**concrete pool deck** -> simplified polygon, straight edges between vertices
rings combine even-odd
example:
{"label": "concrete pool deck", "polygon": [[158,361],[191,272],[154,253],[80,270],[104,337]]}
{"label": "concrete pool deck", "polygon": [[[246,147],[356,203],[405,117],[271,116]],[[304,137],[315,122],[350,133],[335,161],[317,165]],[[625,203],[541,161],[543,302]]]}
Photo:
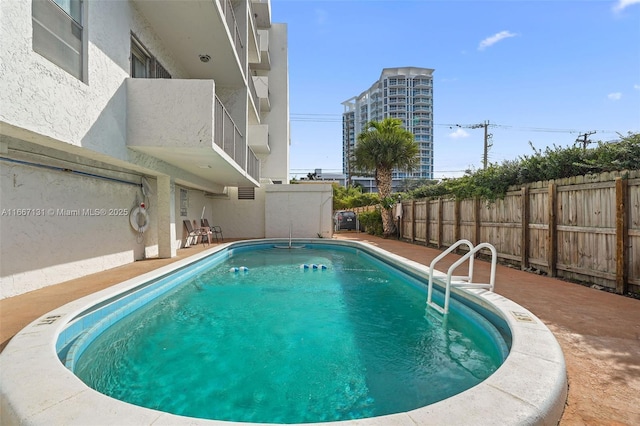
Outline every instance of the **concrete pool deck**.
{"label": "concrete pool deck", "polygon": [[[496,292],[517,302],[540,318],[553,332],[564,351],[569,379],[569,397],[560,425],[626,425],[640,424],[640,301],[500,266],[497,275]],[[0,344],[4,347],[10,338],[30,322],[57,307],[85,295],[200,252],[208,247],[199,246],[179,251],[178,258],[147,260],[0,301]],[[335,238],[360,240],[409,259],[427,265],[440,251],[395,240],[386,240],[359,233],[341,233]],[[489,263],[476,262],[476,272],[481,278],[488,275]],[[457,258],[452,256],[449,264]]]}

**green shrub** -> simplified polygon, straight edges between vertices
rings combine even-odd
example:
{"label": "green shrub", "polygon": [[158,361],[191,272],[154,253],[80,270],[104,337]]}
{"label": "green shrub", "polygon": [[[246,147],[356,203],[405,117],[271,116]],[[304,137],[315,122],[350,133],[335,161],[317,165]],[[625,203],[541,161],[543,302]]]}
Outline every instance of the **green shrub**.
{"label": "green shrub", "polygon": [[333,210],[347,210],[353,208],[378,204],[380,201],[379,197],[377,193],[362,193],[361,189],[352,187],[348,188],[334,184],[333,187],[334,192],[333,195]]}
{"label": "green shrub", "polygon": [[383,231],[382,218],[380,210],[376,209],[371,211],[358,214],[358,219],[360,223],[360,230],[364,229],[369,235],[383,236]]}

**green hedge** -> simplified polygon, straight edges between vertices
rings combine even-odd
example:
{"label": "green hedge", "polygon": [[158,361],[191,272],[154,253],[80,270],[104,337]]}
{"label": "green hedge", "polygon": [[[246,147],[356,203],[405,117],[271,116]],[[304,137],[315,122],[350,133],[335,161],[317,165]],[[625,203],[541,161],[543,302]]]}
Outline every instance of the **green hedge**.
{"label": "green hedge", "polygon": [[576,145],[568,147],[552,146],[538,151],[532,144],[533,154],[520,156],[517,160],[504,161],[500,164],[491,164],[485,169],[473,171],[468,170],[463,177],[444,180],[437,184],[424,185],[407,193],[404,199],[416,199],[447,196],[454,196],[459,199],[478,197],[491,201],[504,197],[508,188],[513,185],[519,186],[528,183],[606,172],[637,169],[640,162],[640,133],[630,133],[626,136],[621,136],[620,141],[613,143],[599,142],[595,147],[587,149]]}
{"label": "green hedge", "polygon": [[360,229],[366,232],[371,235],[382,236],[383,232],[382,217],[379,209],[378,209],[358,214],[358,218],[360,225]]}

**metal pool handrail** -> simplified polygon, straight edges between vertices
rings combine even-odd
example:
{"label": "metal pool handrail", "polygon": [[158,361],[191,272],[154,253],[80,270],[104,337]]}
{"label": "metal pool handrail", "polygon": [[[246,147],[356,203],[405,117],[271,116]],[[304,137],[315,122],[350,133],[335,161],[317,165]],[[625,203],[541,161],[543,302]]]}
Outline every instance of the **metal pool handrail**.
{"label": "metal pool handrail", "polygon": [[[440,312],[444,314],[444,310],[438,305],[434,302],[432,302],[433,282],[433,277],[436,263],[442,259],[458,247],[463,244],[465,244],[469,247],[469,251],[473,250],[474,246],[469,240],[463,239],[453,244],[446,250],[431,261],[429,268],[429,280],[428,287],[427,306],[431,306]],[[467,277],[461,276],[456,276],[455,278],[460,280],[465,279],[470,280],[473,274],[473,256],[469,261],[469,269]]]}
{"label": "metal pool handrail", "polygon": [[[438,311],[443,314],[447,314],[449,305],[451,286],[457,287],[476,288],[486,288],[493,292],[495,281],[495,277],[497,262],[497,252],[494,246],[488,243],[482,243],[474,247],[468,240],[460,240],[453,245],[447,250],[434,259],[430,265],[427,304]],[[468,252],[458,260],[452,264],[447,273],[444,302],[442,307],[432,301],[432,297],[433,275],[435,263],[452,251],[461,244],[466,244],[471,248]],[[476,253],[483,248],[487,248],[491,251],[492,255],[490,278],[490,283],[473,283],[473,260]],[[469,271],[468,276],[453,276],[452,273],[459,266],[467,260],[469,260]]]}

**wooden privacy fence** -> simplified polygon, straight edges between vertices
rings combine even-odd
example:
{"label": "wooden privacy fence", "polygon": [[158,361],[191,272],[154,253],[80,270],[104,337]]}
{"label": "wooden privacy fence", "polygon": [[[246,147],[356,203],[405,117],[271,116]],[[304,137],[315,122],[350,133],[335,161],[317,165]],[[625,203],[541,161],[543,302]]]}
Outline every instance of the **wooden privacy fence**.
{"label": "wooden privacy fence", "polygon": [[349,210],[353,211],[357,214],[363,213],[371,211],[375,211],[375,210],[380,207],[377,205],[369,205],[371,206],[366,206],[350,208]]}
{"label": "wooden privacy fence", "polygon": [[404,201],[400,223],[401,237],[407,240],[446,248],[460,239],[467,239],[476,244],[488,242],[495,246],[501,260],[520,265],[521,269],[535,268],[552,276],[600,285],[621,294],[640,293],[640,170],[577,177],[553,181],[538,182],[508,191],[504,199],[490,203],[476,199],[457,200],[453,199],[428,199]]}

